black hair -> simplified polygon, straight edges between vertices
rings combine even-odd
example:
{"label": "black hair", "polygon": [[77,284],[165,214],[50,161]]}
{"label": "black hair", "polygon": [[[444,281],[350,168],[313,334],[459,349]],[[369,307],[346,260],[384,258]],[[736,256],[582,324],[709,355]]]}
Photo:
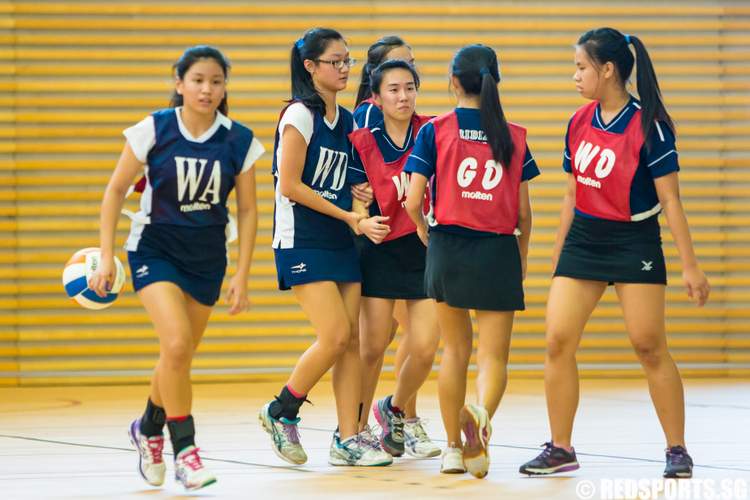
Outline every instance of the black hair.
{"label": "black hair", "polygon": [[[228,59],[217,49],[211,46],[205,45],[198,45],[187,49],[173,66],[174,75],[182,81],[193,64],[202,59],[213,59],[222,69],[226,81],[228,78],[231,65]],[[179,94],[175,91],[171,98],[170,107],[183,106],[183,96]],[[228,115],[228,95],[225,91],[224,97],[218,107],[218,111],[225,115]]]}
{"label": "black hair", "polygon": [[332,29],[322,28],[311,28],[292,46],[290,59],[291,73],[291,85],[292,97],[290,102],[296,100],[300,101],[313,111],[318,111],[325,115],[327,106],[315,88],[311,75],[304,66],[305,59],[316,61],[324,53],[331,40],[343,40],[342,34]]}
{"label": "black hair", "polygon": [[[665,122],[674,134],[675,129],[674,124],[663,102],[659,85],[650,57],[642,41],[634,35],[625,35],[613,28],[604,27],[588,31],[579,38],[578,45],[583,48],[590,59],[597,65],[602,65],[608,62],[613,63],[623,86],[629,80],[636,60],[638,65],[637,72],[637,89],[641,104],[641,124],[647,147],[656,120]],[[635,58],[629,48],[629,44],[633,45],[635,52]]]}
{"label": "black hair", "polygon": [[382,63],[384,62],[389,52],[396,48],[405,46],[411,48],[404,40],[397,36],[393,35],[389,35],[380,39],[370,46],[367,53],[367,60],[362,70],[360,84],[355,102],[355,107],[372,95],[372,71]]}
{"label": "black hair", "polygon": [[371,73],[371,85],[372,93],[376,93],[379,94],[383,79],[385,75],[389,70],[396,69],[403,69],[409,71],[413,77],[416,89],[418,89],[420,85],[420,78],[414,66],[403,60],[387,60],[376,67]]}
{"label": "black hair", "polygon": [[480,96],[480,119],[482,128],[487,137],[487,141],[492,150],[495,161],[502,164],[506,169],[509,165],[514,151],[510,130],[501,105],[497,86],[500,80],[499,65],[495,51],[490,47],[478,44],[462,47],[453,58],[451,74],[457,78],[462,88],[467,94]]}

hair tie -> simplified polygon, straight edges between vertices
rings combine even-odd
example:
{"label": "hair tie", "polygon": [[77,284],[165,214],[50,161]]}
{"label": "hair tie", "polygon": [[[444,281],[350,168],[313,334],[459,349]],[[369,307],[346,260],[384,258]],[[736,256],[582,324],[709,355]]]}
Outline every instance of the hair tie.
{"label": "hair tie", "polygon": [[300,52],[303,50],[304,46],[304,37],[300,37],[295,43],[295,45]]}
{"label": "hair tie", "polygon": [[631,36],[628,34],[624,35],[624,36],[626,44],[631,44]]}
{"label": "hair tie", "polygon": [[491,73],[489,69],[485,66],[480,69],[479,72],[482,77],[486,75],[491,75]]}

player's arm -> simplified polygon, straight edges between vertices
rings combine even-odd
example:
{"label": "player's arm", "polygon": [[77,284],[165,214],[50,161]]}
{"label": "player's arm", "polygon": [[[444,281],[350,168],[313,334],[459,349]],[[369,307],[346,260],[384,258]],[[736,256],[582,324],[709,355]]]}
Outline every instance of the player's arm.
{"label": "player's arm", "polygon": [[520,233],[518,237],[518,242],[522,265],[522,275],[525,280],[526,275],[527,263],[530,236],[532,225],[532,215],[531,208],[528,185],[528,181],[524,181],[520,183],[519,194],[519,203],[518,226]]}
{"label": "player's arm", "polygon": [[288,125],[284,127],[281,141],[283,154],[279,174],[280,191],[282,195],[313,210],[346,222],[358,235],[357,222],[364,217],[354,212],[344,210],[318,195],[308,186],[302,182],[302,177],[307,149],[307,145],[303,136],[294,126]]}
{"label": "player's arm", "polygon": [[100,211],[100,238],[101,264],[98,272],[93,275],[89,283],[89,288],[102,297],[106,296],[108,283],[114,283],[114,242],[117,223],[129,187],[142,169],[143,165],[136,157],[129,143],[126,142],[117,164],[105,190]]}
{"label": "player's arm", "polygon": [[243,311],[248,308],[247,287],[247,281],[253,254],[257,232],[258,220],[255,167],[254,166],[235,177],[235,189],[236,195],[239,251],[236,272],[230,281],[227,293],[227,300],[230,305],[229,314],[233,315]]}
{"label": "player's arm", "polygon": [[410,218],[415,224],[417,228],[417,233],[422,242],[427,246],[428,238],[428,228],[423,213],[423,204],[428,178],[418,172],[411,172],[409,188],[406,201],[405,208]]}
{"label": "player's arm", "polygon": [[669,174],[654,179],[657,195],[680,256],[683,272],[683,278],[688,296],[700,306],[704,305],[708,298],[710,290],[710,286],[706,277],[700,268],[695,254],[689,228],[680,197],[677,171]]}

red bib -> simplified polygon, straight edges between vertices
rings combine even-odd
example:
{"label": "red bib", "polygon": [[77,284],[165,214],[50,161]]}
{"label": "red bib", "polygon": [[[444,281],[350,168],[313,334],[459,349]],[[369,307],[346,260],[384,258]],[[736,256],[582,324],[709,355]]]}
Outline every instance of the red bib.
{"label": "red bib", "polygon": [[437,155],[436,162],[435,181],[437,185],[434,212],[437,223],[443,225],[456,225],[480,231],[502,234],[513,234],[518,222],[519,191],[526,148],[526,129],[509,122],[514,151],[510,164],[505,168],[494,160],[489,144],[461,138],[456,114],[454,110],[433,120]]}
{"label": "red bib", "polygon": [[624,133],[618,134],[594,128],[591,124],[598,103],[594,101],[577,111],[570,124],[568,136],[568,149],[571,154],[571,162],[572,172],[576,179],[576,208],[587,214],[604,219],[620,221],[631,221],[630,194],[632,182],[640,161],[640,152],[644,143],[644,138],[641,126],[641,110],[635,111]]}
{"label": "red bib", "polygon": [[[353,132],[348,136],[357,151],[364,167],[377,204],[382,215],[390,218],[387,223],[392,230],[383,241],[389,241],[416,232],[416,227],[409,217],[404,206],[409,187],[409,176],[402,170],[411,152],[411,148],[405,152],[396,162],[385,162],[376,140],[368,127]],[[420,128],[431,118],[414,114],[412,121],[412,131],[414,138]],[[429,193],[426,193],[425,207],[429,208]]]}

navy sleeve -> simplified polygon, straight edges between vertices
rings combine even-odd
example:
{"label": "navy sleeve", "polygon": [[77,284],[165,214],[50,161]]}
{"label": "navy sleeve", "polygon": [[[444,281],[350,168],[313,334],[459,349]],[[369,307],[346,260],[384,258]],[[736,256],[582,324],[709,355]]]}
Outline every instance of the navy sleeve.
{"label": "navy sleeve", "polygon": [[564,171],[568,173],[572,173],[572,164],[571,166],[572,155],[569,150],[568,143],[570,128],[571,122],[572,124],[573,117],[571,117],[566,128],[564,152],[562,166]]}
{"label": "navy sleeve", "polygon": [[540,172],[535,160],[529,149],[528,144],[526,144],[526,149],[522,171],[522,176],[521,181],[528,181],[540,175]]}
{"label": "navy sleeve", "polygon": [[414,147],[403,170],[408,173],[418,173],[429,179],[435,173],[436,155],[435,133],[433,124],[429,122],[420,129],[416,138]]}
{"label": "navy sleeve", "polygon": [[368,181],[367,174],[356,149],[352,144],[351,149],[351,161],[347,169],[347,183],[353,185],[360,184]]}
{"label": "navy sleeve", "polygon": [[653,178],[661,177],[680,170],[678,162],[678,156],[675,143],[675,137],[673,133],[666,123],[660,121],[655,123],[650,138],[650,148],[646,148],[645,143],[641,152],[641,159],[646,165]]}
{"label": "navy sleeve", "polygon": [[383,120],[383,115],[381,110],[373,103],[368,102],[360,105],[354,110],[353,114],[354,120],[359,128],[367,128]]}

